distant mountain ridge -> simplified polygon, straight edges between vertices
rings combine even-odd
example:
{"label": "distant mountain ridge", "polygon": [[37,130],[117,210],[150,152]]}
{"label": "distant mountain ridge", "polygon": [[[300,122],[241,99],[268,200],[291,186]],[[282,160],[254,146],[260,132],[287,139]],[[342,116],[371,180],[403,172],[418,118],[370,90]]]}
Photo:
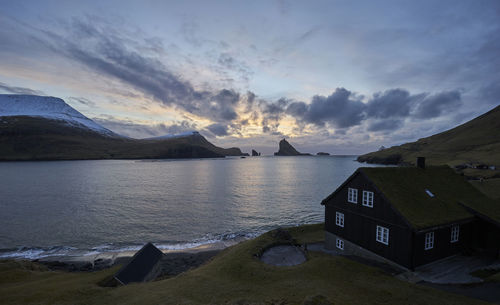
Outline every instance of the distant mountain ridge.
{"label": "distant mountain ridge", "polygon": [[418,156],[424,156],[429,164],[446,164],[455,165],[465,163],[483,163],[496,165],[500,165],[500,106],[497,107],[486,113],[470,121],[444,132],[409,143],[389,148],[385,148],[378,151],[359,156],[358,161],[362,162],[388,164],[395,164],[408,163],[413,164]]}
{"label": "distant mountain ridge", "polygon": [[282,139],[279,143],[279,151],[274,153],[275,156],[296,156],[309,155],[311,154],[305,153],[301,153],[296,150],[286,139]]}
{"label": "distant mountain ridge", "polygon": [[133,139],[121,136],[101,126],[74,109],[59,98],[24,95],[0,95],[0,160],[64,160],[87,159],[135,159],[158,158],[208,158],[244,155],[239,148],[232,148],[226,149],[215,146],[204,138],[201,134],[194,132],[184,135],[167,136],[150,139]]}

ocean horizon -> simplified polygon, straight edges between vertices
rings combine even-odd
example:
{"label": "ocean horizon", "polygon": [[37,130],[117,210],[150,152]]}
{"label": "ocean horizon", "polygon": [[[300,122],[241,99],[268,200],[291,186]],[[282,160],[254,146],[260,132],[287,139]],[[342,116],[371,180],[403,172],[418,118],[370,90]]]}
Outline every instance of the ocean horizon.
{"label": "ocean horizon", "polygon": [[36,259],[54,256],[81,256],[112,252],[137,251],[145,242],[152,242],[163,250],[183,250],[222,242],[229,244],[254,237],[275,228],[323,222],[324,209],[320,204],[321,200],[331,193],[360,166],[375,166],[355,162],[356,156],[311,156],[289,157],[262,156],[242,158],[165,160],[121,160],[6,162],[0,163],[0,192],[2,196],[0,222],[0,258],[13,258]]}

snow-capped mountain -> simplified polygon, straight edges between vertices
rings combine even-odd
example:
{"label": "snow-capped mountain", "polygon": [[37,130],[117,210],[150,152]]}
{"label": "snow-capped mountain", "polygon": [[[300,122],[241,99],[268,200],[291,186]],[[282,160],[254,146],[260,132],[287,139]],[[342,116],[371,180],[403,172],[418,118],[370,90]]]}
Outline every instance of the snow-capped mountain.
{"label": "snow-capped mountain", "polygon": [[91,120],[64,102],[62,99],[53,97],[29,95],[0,95],[0,117],[15,116],[22,116],[41,117],[54,120],[62,121],[66,124],[75,127],[87,129],[101,134],[107,136],[117,137],[118,135]]}
{"label": "snow-capped mountain", "polygon": [[154,139],[134,139],[120,136],[103,127],[86,117],[59,98],[28,95],[0,95],[0,161],[19,160],[68,160],[91,159],[154,159],[177,158],[211,158],[244,155],[239,148],[224,149],[216,146],[206,140],[203,136],[196,132],[165,136]]}

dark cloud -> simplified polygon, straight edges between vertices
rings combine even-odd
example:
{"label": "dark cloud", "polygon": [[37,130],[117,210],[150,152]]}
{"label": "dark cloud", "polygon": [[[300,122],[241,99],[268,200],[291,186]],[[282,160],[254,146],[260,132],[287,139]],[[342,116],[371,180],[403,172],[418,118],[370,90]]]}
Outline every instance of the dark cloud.
{"label": "dark cloud", "polygon": [[338,88],[329,96],[320,96],[318,95],[313,97],[311,103],[307,105],[303,103],[297,102],[290,104],[288,113],[295,114],[297,119],[322,127],[326,125],[327,123],[338,128],[344,128],[359,125],[365,117],[364,112],[366,105],[355,97],[350,91],[343,88]]}
{"label": "dark cloud", "polygon": [[290,101],[285,98],[280,98],[277,102],[273,103],[269,103],[265,101],[262,101],[262,105],[263,105],[262,109],[263,113],[268,114],[272,116],[280,115],[284,113],[285,113],[286,107],[290,102]]}
{"label": "dark cloud", "polygon": [[375,93],[373,97],[369,102],[367,106],[366,112],[368,117],[382,118],[401,117],[405,117],[409,116],[412,105],[412,103],[415,99],[408,91],[401,89],[392,89],[386,91],[382,93]]}
{"label": "dark cloud", "polygon": [[228,135],[228,129],[227,125],[219,124],[212,124],[205,128],[209,131],[216,136],[224,136]]}
{"label": "dark cloud", "polygon": [[287,107],[286,112],[286,113],[292,116],[297,117],[301,117],[307,112],[308,108],[308,106],[303,102],[293,102]]}
{"label": "dark cloud", "polygon": [[420,101],[416,107],[414,114],[415,118],[426,119],[433,118],[456,111],[462,104],[460,91],[446,91],[448,92],[443,92],[433,95],[427,95]]}
{"label": "dark cloud", "polygon": [[0,82],[0,91],[3,91],[7,93],[16,94],[35,95],[45,95],[45,93],[41,91],[28,88],[22,87],[11,86],[2,82]]}
{"label": "dark cloud", "polygon": [[383,131],[394,131],[398,129],[403,125],[403,121],[399,119],[383,119],[385,120],[381,120],[373,122],[368,126],[368,131],[376,131],[374,132]]}
{"label": "dark cloud", "polygon": [[277,132],[278,127],[280,126],[280,122],[286,112],[286,107],[291,101],[285,98],[280,98],[279,100],[273,103],[268,103],[270,102],[264,100],[260,100],[259,103],[260,110],[262,117],[261,123],[263,132],[266,133],[272,132]]}

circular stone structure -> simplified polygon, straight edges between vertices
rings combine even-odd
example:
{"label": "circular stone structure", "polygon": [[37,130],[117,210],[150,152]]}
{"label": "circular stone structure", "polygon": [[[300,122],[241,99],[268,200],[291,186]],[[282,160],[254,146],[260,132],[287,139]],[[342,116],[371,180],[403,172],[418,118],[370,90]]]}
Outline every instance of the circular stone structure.
{"label": "circular stone structure", "polygon": [[271,265],[280,266],[291,266],[300,264],[306,261],[306,258],[302,250],[297,247],[290,245],[278,245],[268,249],[262,254],[261,259],[264,263]]}

